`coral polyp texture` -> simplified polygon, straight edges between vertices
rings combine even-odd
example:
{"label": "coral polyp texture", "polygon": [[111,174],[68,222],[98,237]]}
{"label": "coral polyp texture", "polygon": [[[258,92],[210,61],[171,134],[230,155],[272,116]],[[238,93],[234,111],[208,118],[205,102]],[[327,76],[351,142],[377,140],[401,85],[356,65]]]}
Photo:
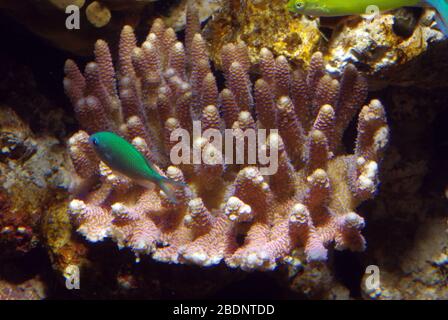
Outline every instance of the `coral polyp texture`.
{"label": "coral polyp texture", "polygon": [[[117,64],[115,71],[107,43],[100,40],[95,45],[95,61],[87,64],[83,74],[72,60],[66,62],[64,84],[82,129],[69,139],[69,150],[74,167],[82,182],[68,208],[80,233],[93,243],[111,237],[121,248],[128,247],[138,255],[150,254],[155,260],[172,263],[188,263],[204,266],[214,265],[223,261],[232,268],[272,270],[280,263],[293,260],[291,256],[304,254],[308,261],[326,261],[329,248],[364,250],[366,243],[361,233],[366,221],[354,211],[358,205],[375,194],[378,184],[379,164],[388,140],[388,129],[384,108],[377,99],[365,105],[368,84],[353,65],[348,65],[340,78],[336,79],[325,73],[322,53],[314,53],[307,71],[292,68],[284,56],[276,57],[265,47],[260,53],[261,77],[253,84],[249,76],[250,60],[246,45],[242,42],[225,44],[222,49],[223,89],[212,70],[207,50],[194,8],[189,6],[185,43],[179,42],[173,29],[165,27],[161,19],[155,21],[145,41],[138,47],[132,28],[125,26],[121,34]],[[188,187],[177,189],[177,203],[172,203],[159,188],[144,188],[128,178],[118,175],[98,159],[89,142],[89,135],[98,131],[112,131],[126,138],[168,178],[186,183]],[[266,132],[266,136],[258,135],[257,150],[274,157],[279,169],[264,175],[267,165],[258,158],[235,164],[221,161],[225,152],[203,136],[193,138],[189,145],[202,151],[202,163],[172,165],[169,153],[178,141],[169,139],[176,128],[184,128],[190,133],[199,121],[202,131],[232,129],[236,141],[245,142],[251,132]],[[341,139],[350,122],[358,113],[356,145],[352,154],[346,153]],[[241,144],[248,155],[251,145]]]}

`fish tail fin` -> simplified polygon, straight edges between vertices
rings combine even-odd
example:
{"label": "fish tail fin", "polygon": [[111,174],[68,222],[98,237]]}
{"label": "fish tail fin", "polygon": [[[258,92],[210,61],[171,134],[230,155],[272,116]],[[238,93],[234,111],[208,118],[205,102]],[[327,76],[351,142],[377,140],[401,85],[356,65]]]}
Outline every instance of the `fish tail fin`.
{"label": "fish tail fin", "polygon": [[165,177],[160,177],[158,184],[159,186],[167,196],[170,201],[175,204],[179,203],[178,202],[176,196],[176,190],[181,187],[185,187],[187,186],[185,183],[176,181]]}
{"label": "fish tail fin", "polygon": [[443,33],[448,37],[448,4],[447,0],[425,0],[425,2],[435,8],[438,12],[437,21],[438,26]]}

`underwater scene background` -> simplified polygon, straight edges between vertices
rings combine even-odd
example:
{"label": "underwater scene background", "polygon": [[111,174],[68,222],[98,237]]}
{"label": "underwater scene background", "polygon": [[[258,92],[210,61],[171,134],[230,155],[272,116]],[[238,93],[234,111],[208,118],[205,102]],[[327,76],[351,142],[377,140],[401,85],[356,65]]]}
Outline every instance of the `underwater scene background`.
{"label": "underwater scene background", "polygon": [[[431,7],[401,7],[381,12],[324,17],[292,9],[286,0],[208,0],[111,1],[71,0],[18,1],[0,0],[0,34],[3,44],[0,53],[0,300],[35,299],[244,299],[448,299],[448,89],[448,45],[437,10]],[[195,126],[200,124],[199,133],[234,131],[235,141],[248,142],[250,132],[267,135],[257,140],[256,151],[275,156],[277,171],[265,173],[262,160],[221,162],[225,152],[204,137],[195,137]],[[198,163],[175,163],[171,153],[178,140],[169,138],[180,129],[193,136],[190,147],[209,160]],[[96,145],[95,133],[108,131],[127,140],[126,144]],[[135,166],[135,160],[113,158],[124,148],[142,156],[153,174]],[[253,150],[247,143],[242,151],[247,155]],[[167,190],[160,177],[171,186]]]}

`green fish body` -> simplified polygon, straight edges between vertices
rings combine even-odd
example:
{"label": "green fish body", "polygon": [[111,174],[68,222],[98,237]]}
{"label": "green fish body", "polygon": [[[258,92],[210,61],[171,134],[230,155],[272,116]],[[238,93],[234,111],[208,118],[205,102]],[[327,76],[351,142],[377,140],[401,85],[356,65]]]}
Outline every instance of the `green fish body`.
{"label": "green fish body", "polygon": [[366,14],[366,11],[369,6],[374,5],[378,7],[380,11],[386,11],[405,6],[414,6],[421,2],[418,0],[341,0],[290,0],[288,3],[288,9],[293,12],[298,12],[313,16],[336,16],[355,15]]}
{"label": "green fish body", "polygon": [[376,6],[381,11],[387,11],[407,6],[409,7],[416,6],[433,6],[437,11],[439,16],[437,21],[441,30],[448,36],[448,5],[447,0],[289,0],[287,7],[289,11],[312,16],[327,17],[353,15],[370,14],[372,6]]}
{"label": "green fish body", "polygon": [[130,143],[121,137],[111,132],[99,132],[91,135],[89,140],[100,159],[114,171],[131,179],[142,186],[148,187],[148,182],[158,185],[165,193],[172,202],[177,203],[172,186],[185,186],[184,184],[162,176],[148,160]]}

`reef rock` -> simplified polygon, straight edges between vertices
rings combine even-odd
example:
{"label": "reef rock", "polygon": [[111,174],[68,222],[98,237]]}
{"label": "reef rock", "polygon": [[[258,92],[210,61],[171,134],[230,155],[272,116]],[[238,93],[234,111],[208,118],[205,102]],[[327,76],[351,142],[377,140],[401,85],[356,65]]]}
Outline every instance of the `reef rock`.
{"label": "reef rock", "polygon": [[48,135],[35,135],[30,130],[15,113],[12,109],[5,106],[0,106],[0,234],[0,239],[4,243],[12,242],[10,248],[15,246],[15,250],[27,251],[34,247],[39,241],[40,226],[41,220],[48,206],[64,196],[59,190],[67,189],[70,183],[71,177],[65,166],[66,161],[64,149],[57,139]]}
{"label": "reef rock", "polygon": [[443,193],[447,178],[447,166],[446,121],[448,113],[448,97],[446,91],[414,88],[410,90],[406,88],[391,87],[383,91],[383,99],[388,101],[389,113],[389,123],[394,136],[394,142],[389,147],[382,166],[383,171],[381,190],[374,202],[365,209],[372,213],[366,236],[369,241],[369,248],[361,259],[364,266],[377,265],[379,273],[379,287],[369,287],[365,285],[370,274],[366,274],[361,283],[363,297],[369,299],[447,299],[447,277],[448,221],[447,200]]}
{"label": "reef rock", "polygon": [[[401,9],[393,12],[371,17],[352,18],[341,24],[333,33],[326,48],[327,71],[340,73],[348,62],[354,64],[368,75],[372,85],[376,87],[393,84],[407,86],[413,85],[426,86],[442,86],[447,84],[439,82],[439,75],[447,71],[446,59],[442,58],[447,47],[444,35],[437,27],[434,19],[435,11],[430,9],[424,10],[418,17],[409,9]],[[412,21],[401,22],[403,16]]]}
{"label": "reef rock", "polygon": [[265,46],[276,55],[282,55],[295,62],[307,66],[313,53],[319,50],[324,53],[327,71],[334,74],[340,74],[347,64],[353,64],[367,75],[372,89],[378,89],[388,84],[430,86],[442,86],[447,84],[439,81],[440,75],[446,73],[448,69],[444,55],[447,50],[448,44],[443,34],[437,27],[435,20],[435,11],[431,9],[402,8],[388,13],[369,15],[334,18],[312,18],[289,12],[285,9],[285,1],[247,1],[227,1],[222,8],[207,24],[205,34],[210,43],[211,57],[217,64],[221,66],[220,51],[225,43],[230,42],[244,41],[248,47],[252,64],[260,61],[260,49]]}
{"label": "reef rock", "polygon": [[[145,27],[152,20],[154,15],[164,16],[166,23],[178,29],[183,28],[185,24],[185,8],[187,1],[168,1],[146,0],[135,1],[121,0],[45,0],[41,1],[27,0],[22,1],[10,0],[0,1],[0,7],[5,13],[26,26],[32,32],[50,41],[54,46],[79,55],[86,55],[90,54],[94,43],[99,37],[112,43],[116,36],[124,25],[130,25],[136,28],[140,26]],[[195,2],[200,10],[201,21],[207,19],[219,6],[216,2],[208,0],[199,0]],[[68,29],[66,25],[67,18],[74,13],[73,9],[66,12],[68,5],[72,8],[79,8],[79,29]]]}

